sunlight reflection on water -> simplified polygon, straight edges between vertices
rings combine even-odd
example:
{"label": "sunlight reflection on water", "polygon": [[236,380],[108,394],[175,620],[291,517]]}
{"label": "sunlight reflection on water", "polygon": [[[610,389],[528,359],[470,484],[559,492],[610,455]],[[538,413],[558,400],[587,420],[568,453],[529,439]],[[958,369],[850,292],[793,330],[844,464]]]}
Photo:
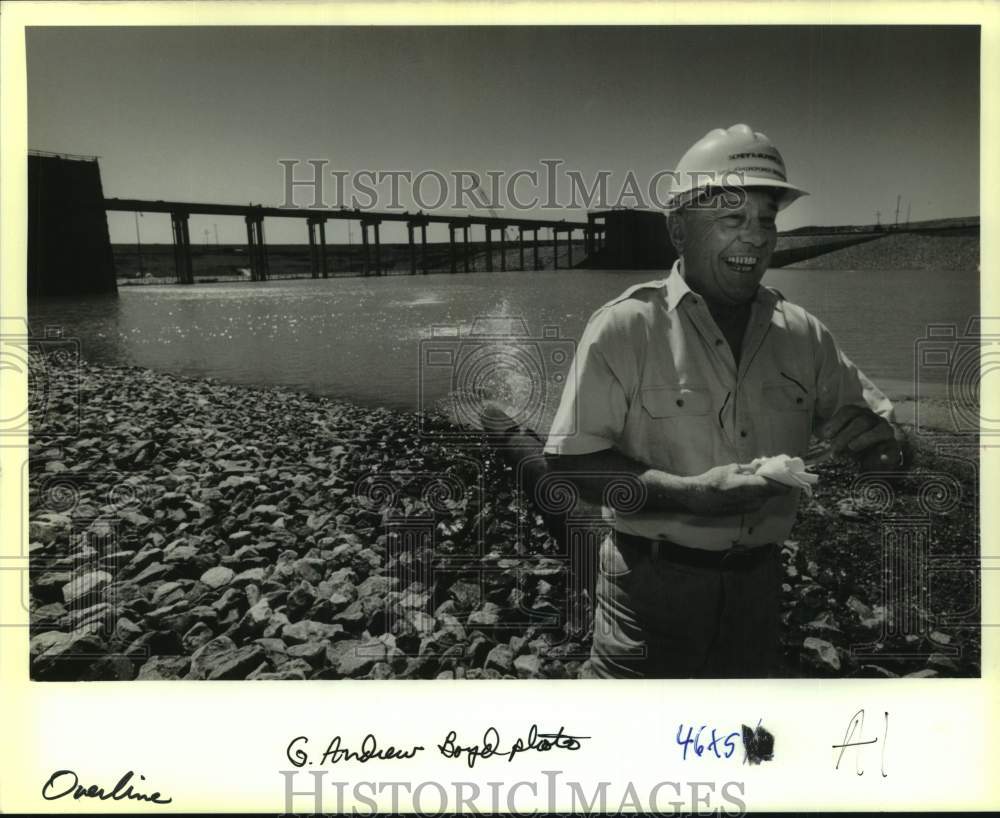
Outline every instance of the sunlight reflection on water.
{"label": "sunlight reflection on water", "polygon": [[[284,386],[375,405],[410,408],[437,406],[451,394],[450,409],[468,414],[485,397],[521,408],[543,426],[550,420],[562,388],[556,377],[561,366],[546,358],[547,352],[578,338],[590,313],[633,284],[662,277],[664,273],[573,270],[459,275],[437,274],[415,277],[353,278],[122,288],[119,297],[37,301],[29,308],[33,332],[58,324],[67,336],[81,338],[84,358],[97,362],[137,364],[189,376],[211,376],[235,383]],[[847,272],[772,270],[765,281],[814,313],[830,327],[849,356],[877,382],[885,378],[901,390],[913,379],[915,345],[930,323],[956,323],[960,330],[978,309],[978,276],[930,271]],[[522,320],[528,337],[476,339],[477,319],[486,316]],[[438,344],[437,331],[449,334],[455,355],[451,364],[426,361],[428,345]]]}

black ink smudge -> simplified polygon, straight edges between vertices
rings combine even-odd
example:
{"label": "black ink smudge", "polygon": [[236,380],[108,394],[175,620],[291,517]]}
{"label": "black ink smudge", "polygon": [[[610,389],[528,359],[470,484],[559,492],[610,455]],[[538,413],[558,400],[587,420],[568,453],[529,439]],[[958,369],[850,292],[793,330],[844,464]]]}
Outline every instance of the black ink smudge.
{"label": "black ink smudge", "polygon": [[758,764],[764,761],[769,761],[773,759],[774,751],[774,736],[765,728],[758,724],[755,730],[746,725],[742,725],[742,737],[747,761],[751,764]]}

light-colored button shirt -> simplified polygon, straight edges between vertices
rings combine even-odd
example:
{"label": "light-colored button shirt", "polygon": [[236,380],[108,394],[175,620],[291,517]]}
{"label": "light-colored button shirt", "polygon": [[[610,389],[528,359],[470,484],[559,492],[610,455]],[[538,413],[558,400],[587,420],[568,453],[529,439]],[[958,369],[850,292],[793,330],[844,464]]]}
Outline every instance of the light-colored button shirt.
{"label": "light-colored button shirt", "polygon": [[[762,455],[805,456],[812,434],[843,405],[867,406],[891,422],[894,408],[884,394],[847,358],[823,323],[770,288],[758,287],[743,340],[739,366],[702,298],[688,287],[676,262],[668,278],[634,286],[595,312],[583,332],[545,448],[546,454],[585,454],[612,448],[653,467],[681,476],[698,475],[717,465],[748,462]],[[687,546],[713,550],[783,541],[793,527],[800,491],[770,499],[755,513],[715,516],[673,512],[646,512],[617,516],[606,506],[602,514],[619,530],[653,539],[665,539]]]}

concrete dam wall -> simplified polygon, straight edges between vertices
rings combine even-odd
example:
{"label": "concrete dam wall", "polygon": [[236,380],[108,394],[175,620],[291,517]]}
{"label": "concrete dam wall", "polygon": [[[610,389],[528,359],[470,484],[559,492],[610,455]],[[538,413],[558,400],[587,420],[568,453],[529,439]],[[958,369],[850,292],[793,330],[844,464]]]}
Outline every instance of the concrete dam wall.
{"label": "concrete dam wall", "polygon": [[74,295],[117,292],[114,260],[111,247],[98,162],[94,159],[76,159],[34,153],[28,155],[28,236],[27,277],[29,297]]}

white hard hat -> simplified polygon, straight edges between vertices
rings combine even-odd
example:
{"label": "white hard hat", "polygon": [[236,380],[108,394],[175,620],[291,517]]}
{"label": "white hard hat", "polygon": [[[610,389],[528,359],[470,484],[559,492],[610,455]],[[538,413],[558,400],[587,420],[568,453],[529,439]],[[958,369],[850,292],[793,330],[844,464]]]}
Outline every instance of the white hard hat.
{"label": "white hard hat", "polygon": [[788,183],[784,160],[766,135],[753,131],[747,124],[737,124],[725,129],[714,129],[691,146],[678,163],[669,196],[668,207],[674,209],[690,201],[692,192],[709,188],[771,188],[776,191],[779,210],[808,192]]}

